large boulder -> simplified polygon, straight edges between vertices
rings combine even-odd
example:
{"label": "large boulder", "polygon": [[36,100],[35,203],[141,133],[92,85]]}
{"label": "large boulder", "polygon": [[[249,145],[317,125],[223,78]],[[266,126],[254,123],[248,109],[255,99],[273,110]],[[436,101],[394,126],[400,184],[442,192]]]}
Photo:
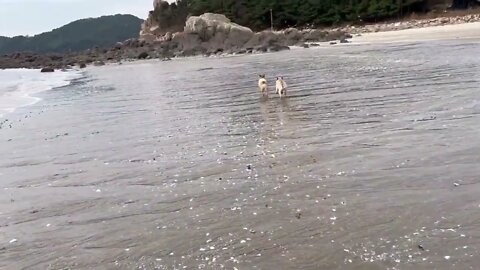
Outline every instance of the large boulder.
{"label": "large boulder", "polygon": [[221,44],[224,49],[236,48],[240,48],[250,40],[254,34],[250,28],[242,26],[232,22],[225,16],[220,14],[207,13],[200,16],[191,16],[186,22],[184,33],[192,35],[197,35],[203,43],[204,42],[207,47],[219,47]]}
{"label": "large boulder", "polygon": [[176,46],[179,50],[184,51],[188,51],[198,47],[201,46],[202,42],[199,36],[195,34],[188,34],[183,32],[181,33],[175,33],[172,38],[172,42],[177,45]]}
{"label": "large boulder", "polygon": [[266,47],[274,45],[285,45],[286,41],[286,38],[284,34],[279,32],[263,31],[262,32],[258,32],[254,34],[250,40],[244,45],[247,47]]}
{"label": "large boulder", "polygon": [[288,45],[292,45],[296,44],[301,41],[303,37],[302,32],[295,28],[288,28],[283,31],[283,32],[287,40]]}

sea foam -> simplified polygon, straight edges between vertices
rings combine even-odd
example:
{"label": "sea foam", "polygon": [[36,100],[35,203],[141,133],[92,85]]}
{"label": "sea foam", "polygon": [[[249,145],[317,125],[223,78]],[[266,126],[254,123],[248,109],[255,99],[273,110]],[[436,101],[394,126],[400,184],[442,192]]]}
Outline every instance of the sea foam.
{"label": "sea foam", "polygon": [[0,70],[0,117],[4,116],[8,113],[14,112],[17,108],[32,105],[42,100],[34,95],[37,93],[68,85],[72,80],[80,77],[81,73],[77,71],[69,71],[65,72],[59,71],[52,73],[42,73],[38,70],[24,69],[11,69],[7,70]]}

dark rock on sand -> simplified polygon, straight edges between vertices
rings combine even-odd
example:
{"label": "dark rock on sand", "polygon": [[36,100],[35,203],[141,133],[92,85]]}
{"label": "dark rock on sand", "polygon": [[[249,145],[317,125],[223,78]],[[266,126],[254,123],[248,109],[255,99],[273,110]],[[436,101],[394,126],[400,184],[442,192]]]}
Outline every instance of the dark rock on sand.
{"label": "dark rock on sand", "polygon": [[42,68],[41,71],[43,73],[50,73],[56,71],[52,68],[48,67],[46,68]]}
{"label": "dark rock on sand", "polygon": [[149,56],[150,55],[146,52],[141,52],[137,57],[137,59],[147,59]]}
{"label": "dark rock on sand", "polygon": [[276,45],[269,46],[268,48],[268,52],[277,52],[286,50],[290,50],[290,48],[288,46],[275,44]]}
{"label": "dark rock on sand", "polygon": [[257,52],[264,53],[268,51],[268,47],[264,46],[260,46],[255,48],[255,52]]}

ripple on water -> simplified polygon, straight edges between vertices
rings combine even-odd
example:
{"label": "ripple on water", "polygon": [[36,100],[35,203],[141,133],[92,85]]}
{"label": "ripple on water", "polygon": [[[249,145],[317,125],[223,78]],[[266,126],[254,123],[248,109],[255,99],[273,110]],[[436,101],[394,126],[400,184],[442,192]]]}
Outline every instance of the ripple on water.
{"label": "ripple on water", "polygon": [[[478,230],[476,214],[480,205],[478,197],[478,93],[478,58],[472,57],[479,48],[477,44],[461,44],[453,42],[435,42],[431,44],[405,44],[338,47],[326,50],[295,50],[273,54],[229,58],[136,63],[91,70],[82,83],[47,93],[43,102],[30,109],[44,111],[19,123],[21,111],[9,118],[13,128],[0,128],[1,169],[0,224],[5,241],[0,246],[0,268],[30,268],[34,265],[42,268],[201,269],[426,269],[473,269],[478,263]],[[272,86],[275,76],[283,75],[289,85],[289,97],[281,100],[273,94],[267,99],[261,98],[255,82],[259,73],[265,73]]]}

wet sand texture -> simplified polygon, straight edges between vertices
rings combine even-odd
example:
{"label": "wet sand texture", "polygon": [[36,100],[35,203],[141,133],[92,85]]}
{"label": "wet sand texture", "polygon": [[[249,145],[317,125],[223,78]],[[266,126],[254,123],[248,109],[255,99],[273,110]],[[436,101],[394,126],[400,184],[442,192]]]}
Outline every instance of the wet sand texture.
{"label": "wet sand texture", "polygon": [[[404,43],[335,47],[327,49],[296,50],[274,54],[216,59],[151,62],[102,67],[90,70],[85,78],[70,86],[42,93],[43,101],[9,116],[10,128],[4,125],[0,132],[0,269],[184,269],[275,269],[476,269],[480,263],[479,197],[480,63],[478,42],[436,41],[428,43]],[[258,73],[266,73],[272,87],[276,76],[283,76],[289,86],[289,98],[282,100],[272,94],[269,100],[261,99],[256,85]]]}

